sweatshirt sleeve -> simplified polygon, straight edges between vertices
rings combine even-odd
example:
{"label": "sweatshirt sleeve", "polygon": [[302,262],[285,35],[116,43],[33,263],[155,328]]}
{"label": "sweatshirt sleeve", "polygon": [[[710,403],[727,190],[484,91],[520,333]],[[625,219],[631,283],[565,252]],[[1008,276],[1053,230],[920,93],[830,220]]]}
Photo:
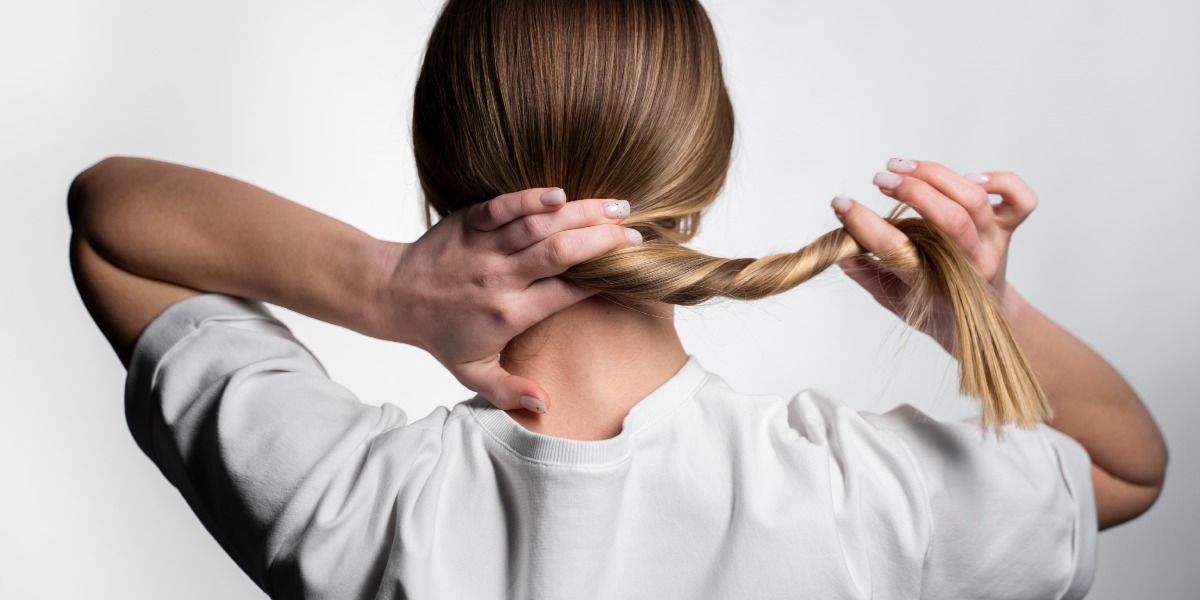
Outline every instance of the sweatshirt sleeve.
{"label": "sweatshirt sleeve", "polygon": [[1091,587],[1096,567],[1098,528],[1089,454],[1076,440],[1042,423],[1030,430],[1007,425],[999,441],[991,432],[984,436],[977,417],[956,421],[938,421],[906,403],[884,414],[862,413],[876,428],[894,433],[901,441],[923,483],[932,532],[924,563],[922,599],[977,598],[1040,598],[1069,600],[1083,598]]}
{"label": "sweatshirt sleeve", "polygon": [[267,593],[271,593],[270,571],[274,557],[300,533],[317,510],[338,512],[337,490],[350,486],[374,438],[407,422],[405,413],[390,403],[379,407],[361,403],[352,392],[331,380],[322,365],[261,302],[217,294],[201,294],[175,303],[154,319],[138,339],[134,349],[125,388],[127,424],[138,445],[182,495],[198,518],[236,563]]}

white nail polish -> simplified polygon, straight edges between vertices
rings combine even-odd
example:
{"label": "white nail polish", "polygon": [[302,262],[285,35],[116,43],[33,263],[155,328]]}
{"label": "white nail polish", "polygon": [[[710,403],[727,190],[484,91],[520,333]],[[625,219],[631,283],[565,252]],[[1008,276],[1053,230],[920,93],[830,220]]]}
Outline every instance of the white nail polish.
{"label": "white nail polish", "polygon": [[894,189],[902,182],[903,177],[894,173],[888,172],[878,172],[873,179],[873,184],[884,189]]}
{"label": "white nail polish", "polygon": [[851,199],[843,195],[837,195],[832,200],[831,205],[834,210],[839,216],[843,214],[851,208],[853,203]]}
{"label": "white nail polish", "polygon": [[605,202],[603,206],[605,215],[612,218],[623,218],[629,216],[630,212],[630,206],[628,201],[624,200],[611,200]]}
{"label": "white nail polish", "polygon": [[971,172],[964,174],[964,178],[974,183],[981,184],[987,183],[991,179],[987,174]]}
{"label": "white nail polish", "polygon": [[545,192],[539,197],[543,205],[550,206],[562,204],[566,202],[565,192],[560,188],[556,188],[556,189]]}
{"label": "white nail polish", "polygon": [[890,158],[887,164],[887,170],[897,173],[911,173],[917,169],[917,162],[911,160],[899,158]]}
{"label": "white nail polish", "polygon": [[641,244],[643,240],[643,236],[638,230],[631,228],[625,228],[625,233],[628,241],[630,245],[637,245]]}
{"label": "white nail polish", "polygon": [[542,414],[548,413],[548,409],[543,401],[529,396],[522,396],[520,401],[522,406],[528,410]]}

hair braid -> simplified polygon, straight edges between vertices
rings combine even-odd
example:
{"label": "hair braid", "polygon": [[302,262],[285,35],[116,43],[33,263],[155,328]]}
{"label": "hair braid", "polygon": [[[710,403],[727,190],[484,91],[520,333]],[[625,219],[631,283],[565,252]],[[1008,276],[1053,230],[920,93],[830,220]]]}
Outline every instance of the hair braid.
{"label": "hair braid", "polygon": [[901,318],[918,330],[927,324],[940,297],[948,301],[955,328],[950,350],[961,367],[961,392],[979,400],[982,406],[981,425],[1001,436],[1001,427],[1012,422],[1025,429],[1052,418],[1054,413],[1028,362],[1014,338],[992,289],[954,242],[922,218],[900,218],[907,205],[899,204],[885,219],[906,235],[911,241],[885,253],[869,254],[843,227],[827,233],[795,252],[777,254],[758,259],[713,257],[678,244],[649,224],[646,243],[625,247],[570,268],[562,275],[581,285],[593,287],[616,298],[659,301],[679,305],[694,305],[719,297],[752,301],[787,291],[844,260],[864,255],[886,271],[908,271],[912,282]]}

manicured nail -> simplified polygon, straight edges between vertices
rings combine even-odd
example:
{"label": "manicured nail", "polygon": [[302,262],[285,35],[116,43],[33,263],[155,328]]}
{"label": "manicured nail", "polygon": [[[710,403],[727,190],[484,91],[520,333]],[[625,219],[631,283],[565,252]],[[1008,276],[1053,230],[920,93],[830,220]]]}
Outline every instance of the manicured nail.
{"label": "manicured nail", "polygon": [[543,193],[540,197],[540,199],[543,205],[550,206],[562,204],[566,202],[566,196],[564,190],[557,188]]}
{"label": "manicured nail", "polygon": [[886,172],[878,172],[873,179],[873,184],[884,189],[894,189],[900,184],[903,179],[900,175],[884,171]]}
{"label": "manicured nail", "polygon": [[544,402],[538,399],[528,396],[522,396],[520,401],[522,406],[528,410],[542,414],[548,414],[548,409]]}
{"label": "manicured nail", "polygon": [[625,233],[628,241],[630,245],[637,245],[642,243],[643,237],[641,233],[637,230],[633,228],[625,228]]}
{"label": "manicured nail", "polygon": [[979,184],[983,184],[989,182],[990,178],[987,174],[983,173],[977,173],[973,172],[964,174],[964,178],[972,182]]}
{"label": "manicured nail", "polygon": [[604,202],[603,209],[606,216],[614,218],[623,218],[629,216],[630,212],[630,206],[628,201],[624,200],[612,200]]}
{"label": "manicured nail", "polygon": [[853,205],[853,201],[848,197],[841,195],[836,195],[830,204],[839,218],[845,214]]}
{"label": "manicured nail", "polygon": [[897,173],[912,173],[917,167],[917,163],[911,160],[899,158],[890,158],[887,164],[887,170]]}

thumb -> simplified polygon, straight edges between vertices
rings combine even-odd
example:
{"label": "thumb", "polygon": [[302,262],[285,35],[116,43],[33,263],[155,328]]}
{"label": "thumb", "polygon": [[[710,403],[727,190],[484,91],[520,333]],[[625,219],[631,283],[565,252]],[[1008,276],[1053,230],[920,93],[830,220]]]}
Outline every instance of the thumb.
{"label": "thumb", "polygon": [[871,261],[861,257],[854,257],[837,263],[846,275],[866,290],[883,306],[899,316],[904,307],[903,302],[907,290],[902,288],[908,288],[895,275],[874,265]]}
{"label": "thumb", "polygon": [[525,409],[544,414],[549,412],[549,402],[547,394],[538,386],[528,379],[511,374],[501,366],[497,355],[488,359],[460,364],[454,375],[464,385],[487,399],[496,407],[503,410]]}

